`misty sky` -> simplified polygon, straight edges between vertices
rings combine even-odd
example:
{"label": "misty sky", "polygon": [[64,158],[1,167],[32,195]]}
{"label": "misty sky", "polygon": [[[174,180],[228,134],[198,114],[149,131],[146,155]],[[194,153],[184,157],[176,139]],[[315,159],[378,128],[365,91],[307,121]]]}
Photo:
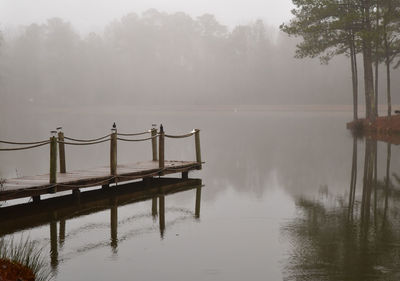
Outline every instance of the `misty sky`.
{"label": "misty sky", "polygon": [[82,32],[101,31],[105,24],[126,14],[132,12],[140,13],[150,8],[155,8],[161,11],[170,12],[183,11],[194,17],[206,13],[214,14],[221,23],[226,25],[233,26],[240,24],[246,24],[250,21],[260,18],[264,20],[266,24],[277,26],[290,18],[290,11],[292,8],[291,0],[141,0],[139,1],[125,0],[12,0],[0,0],[0,28],[5,28],[16,27],[19,25],[26,25],[33,22],[40,23],[51,17],[60,17],[70,22]]}

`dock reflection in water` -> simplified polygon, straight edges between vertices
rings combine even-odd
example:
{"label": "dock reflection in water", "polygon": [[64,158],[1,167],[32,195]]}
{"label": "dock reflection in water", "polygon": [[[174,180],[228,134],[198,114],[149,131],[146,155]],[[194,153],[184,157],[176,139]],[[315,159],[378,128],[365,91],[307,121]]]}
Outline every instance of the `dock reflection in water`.
{"label": "dock reflection in water", "polygon": [[[358,159],[357,154],[359,140],[353,139],[353,151],[349,192],[339,197],[329,194],[327,187],[321,189],[318,199],[297,198],[296,206],[302,215],[287,224],[282,228],[282,232],[289,238],[293,246],[290,257],[285,269],[288,280],[400,280],[400,272],[399,246],[400,236],[400,183],[398,175],[391,171],[391,143],[379,143],[379,148],[376,140],[367,137],[364,142],[364,159]],[[358,160],[362,160],[363,165],[358,169]],[[378,155],[378,151],[384,151],[383,155]],[[361,174],[357,178],[357,170]]]}
{"label": "dock reflection in water", "polygon": [[[194,212],[185,209],[173,208],[175,211],[182,212],[186,218],[192,218],[196,220],[200,218],[200,206],[202,183],[202,179],[151,178],[146,180],[112,188],[88,191],[73,195],[52,198],[35,203],[30,203],[0,208],[0,237],[1,237],[48,224],[50,237],[50,262],[53,269],[56,272],[60,260],[59,255],[59,247],[63,247],[66,239],[66,227],[67,221],[75,218],[100,212],[109,209],[110,211],[110,238],[108,244],[115,254],[117,251],[119,241],[130,237],[123,237],[118,240],[118,208],[122,206],[150,200],[152,204],[151,209],[151,215],[156,222],[159,216],[159,229],[161,238],[163,238],[166,228],[166,222],[165,218],[166,214],[165,202],[167,196],[178,193],[195,189],[195,201]],[[84,252],[87,250],[94,249],[98,246],[105,246],[101,241],[99,244],[91,244],[85,249],[78,250]]]}

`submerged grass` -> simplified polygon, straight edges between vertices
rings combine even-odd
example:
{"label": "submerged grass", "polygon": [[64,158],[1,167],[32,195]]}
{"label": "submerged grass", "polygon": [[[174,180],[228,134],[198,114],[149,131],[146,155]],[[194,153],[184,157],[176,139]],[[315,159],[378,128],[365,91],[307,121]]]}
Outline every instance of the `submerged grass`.
{"label": "submerged grass", "polygon": [[52,279],[51,271],[45,258],[42,254],[42,249],[37,247],[36,243],[27,239],[24,240],[23,238],[17,243],[15,243],[13,238],[7,240],[3,238],[0,238],[0,259],[5,259],[14,262],[18,263],[31,269],[35,275],[35,281],[48,281]]}

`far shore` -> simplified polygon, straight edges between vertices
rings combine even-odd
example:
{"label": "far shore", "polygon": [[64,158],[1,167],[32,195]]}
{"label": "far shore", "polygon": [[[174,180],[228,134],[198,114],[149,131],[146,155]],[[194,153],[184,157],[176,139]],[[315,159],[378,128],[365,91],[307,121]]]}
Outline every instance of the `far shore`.
{"label": "far shore", "polygon": [[377,120],[371,121],[363,118],[356,120],[347,123],[347,128],[351,130],[369,134],[372,133],[383,135],[400,134],[400,114],[395,114],[391,116],[381,116],[376,119]]}

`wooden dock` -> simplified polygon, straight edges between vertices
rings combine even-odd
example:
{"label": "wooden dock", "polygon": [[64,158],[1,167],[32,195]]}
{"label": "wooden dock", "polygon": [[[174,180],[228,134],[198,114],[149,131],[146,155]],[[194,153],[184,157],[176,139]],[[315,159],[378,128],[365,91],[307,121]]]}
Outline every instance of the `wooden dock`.
{"label": "wooden dock", "polygon": [[[60,128],[56,131],[52,131],[52,135],[49,140],[34,142],[18,142],[0,141],[0,143],[8,145],[14,144],[18,146],[11,148],[0,148],[0,151],[10,151],[28,149],[32,149],[40,146],[49,145],[50,149],[50,162],[49,173],[40,175],[30,176],[8,179],[1,182],[0,191],[0,201],[16,199],[26,197],[31,197],[36,201],[40,201],[40,195],[65,191],[72,190],[73,194],[79,196],[80,189],[89,187],[100,186],[107,188],[111,186],[117,186],[119,183],[141,179],[148,179],[157,176],[161,176],[171,174],[182,173],[182,178],[188,178],[188,172],[192,170],[200,170],[202,167],[200,148],[200,138],[198,129],[184,135],[166,135],[161,124],[159,133],[156,128],[143,132],[126,134],[118,133],[114,124],[111,134],[105,136],[100,138],[86,140],[70,138],[64,135]],[[105,142],[110,142],[110,165],[106,167],[101,167],[85,170],[67,171],[66,166],[66,151],[65,146],[70,145],[94,145]],[[152,155],[152,160],[121,165],[117,163],[117,145],[118,141],[130,142],[151,141]],[[186,138],[191,136],[195,137],[196,161],[173,161],[164,159],[165,151],[165,138]],[[136,138],[145,134],[150,134],[149,137]],[[57,173],[57,165],[60,169]],[[20,148],[18,145],[25,145]]]}

